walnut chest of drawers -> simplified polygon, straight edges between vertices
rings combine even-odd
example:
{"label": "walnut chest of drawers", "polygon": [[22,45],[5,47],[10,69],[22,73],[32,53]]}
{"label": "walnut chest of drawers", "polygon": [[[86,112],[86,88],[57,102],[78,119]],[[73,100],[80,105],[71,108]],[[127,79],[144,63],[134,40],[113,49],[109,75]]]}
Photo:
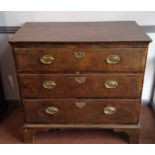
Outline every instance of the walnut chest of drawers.
{"label": "walnut chest of drawers", "polygon": [[126,132],[129,136],[129,143],[138,143],[139,127],[139,117],[141,97],[148,44],[151,40],[136,23],[132,22],[88,22],[81,23],[77,22],[73,23],[25,23],[9,41],[12,47],[18,79],[21,101],[21,106],[23,110],[24,122],[24,140],[26,144],[32,142],[34,133],[39,130],[57,129],[66,128],[89,128],[112,129],[117,132]]}

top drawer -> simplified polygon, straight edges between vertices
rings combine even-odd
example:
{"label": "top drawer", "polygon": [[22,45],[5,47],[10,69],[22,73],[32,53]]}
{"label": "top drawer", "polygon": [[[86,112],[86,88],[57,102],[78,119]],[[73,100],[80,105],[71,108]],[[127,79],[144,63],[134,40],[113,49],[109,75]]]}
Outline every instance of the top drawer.
{"label": "top drawer", "polygon": [[31,71],[42,72],[46,71],[48,72],[52,71],[56,72],[63,71],[67,71],[69,72],[74,71],[101,72],[99,71],[106,72],[142,72],[144,71],[145,61],[146,51],[148,51],[144,48],[115,48],[93,49],[77,49],[49,48],[16,48],[15,51],[15,55],[17,67],[17,71]]}

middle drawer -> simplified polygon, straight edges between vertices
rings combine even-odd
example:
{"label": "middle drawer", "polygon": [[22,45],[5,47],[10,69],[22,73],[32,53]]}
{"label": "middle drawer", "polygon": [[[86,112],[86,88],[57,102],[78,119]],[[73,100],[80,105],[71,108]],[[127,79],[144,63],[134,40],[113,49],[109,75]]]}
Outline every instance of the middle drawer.
{"label": "middle drawer", "polygon": [[141,94],[142,83],[143,79],[143,75],[141,74],[43,74],[19,74],[19,80],[21,88],[21,93],[24,98],[139,98]]}

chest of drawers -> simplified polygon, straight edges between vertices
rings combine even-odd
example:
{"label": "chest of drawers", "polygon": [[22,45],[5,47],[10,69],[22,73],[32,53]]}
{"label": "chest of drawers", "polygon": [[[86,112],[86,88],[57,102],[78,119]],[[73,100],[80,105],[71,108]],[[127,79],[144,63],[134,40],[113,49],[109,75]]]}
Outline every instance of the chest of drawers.
{"label": "chest of drawers", "polygon": [[58,128],[89,128],[112,129],[118,132],[126,132],[129,136],[130,143],[138,143],[139,129],[140,127],[139,122],[140,104],[146,58],[148,45],[151,40],[141,29],[135,22],[90,22],[86,23],[25,23],[9,41],[12,47],[15,63],[20,92],[21,104],[23,110],[24,122],[24,140],[26,144],[32,142],[34,133],[39,130],[45,130]]}

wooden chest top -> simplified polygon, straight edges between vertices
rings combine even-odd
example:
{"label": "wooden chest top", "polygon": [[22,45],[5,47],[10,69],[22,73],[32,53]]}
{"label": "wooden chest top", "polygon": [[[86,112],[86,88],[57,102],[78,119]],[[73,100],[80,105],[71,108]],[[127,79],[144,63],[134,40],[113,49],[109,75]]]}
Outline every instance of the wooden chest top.
{"label": "wooden chest top", "polygon": [[54,42],[150,42],[151,40],[137,24],[136,22],[132,21],[122,21],[117,22],[62,22],[56,22],[52,23],[46,22],[48,23],[43,22],[29,23],[24,24],[10,40],[10,43],[14,43],[41,42],[45,43]]}

